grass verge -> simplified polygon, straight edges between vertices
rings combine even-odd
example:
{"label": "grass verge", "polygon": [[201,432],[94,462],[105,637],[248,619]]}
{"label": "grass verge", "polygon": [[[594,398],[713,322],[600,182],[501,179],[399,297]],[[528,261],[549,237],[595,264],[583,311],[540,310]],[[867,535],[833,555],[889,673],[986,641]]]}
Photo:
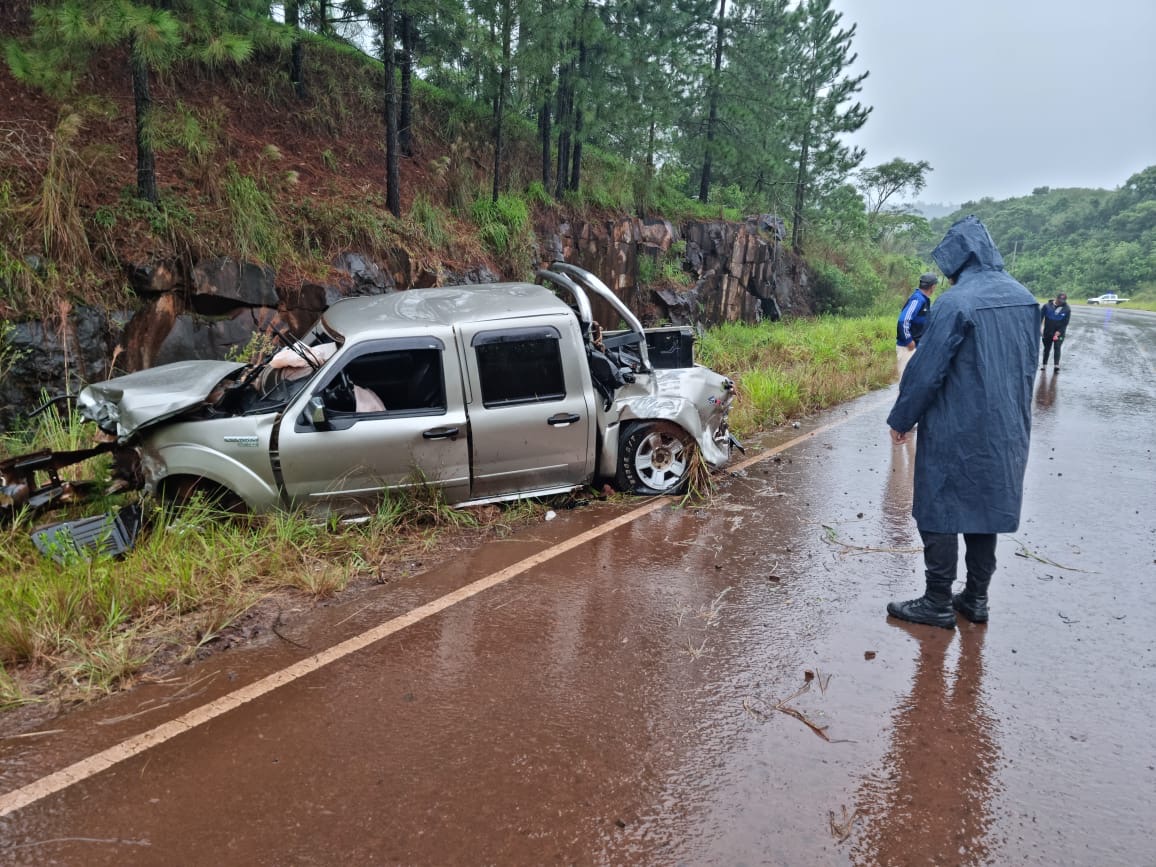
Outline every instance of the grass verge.
{"label": "grass verge", "polygon": [[697,349],[698,361],[730,376],[736,381],[737,399],[730,416],[731,428],[740,438],[888,385],[894,380],[894,319],[890,315],[854,318],[822,317],[815,320],[794,320],[784,323],[767,322],[756,325],[727,324],[710,330],[700,339]]}
{"label": "grass verge", "polygon": [[29,523],[20,519],[0,531],[0,708],[8,709],[31,703],[86,700],[125,687],[151,665],[172,663],[211,652],[215,644],[230,639],[230,628],[257,603],[270,598],[325,599],[359,583],[384,583],[407,576],[409,565],[507,531],[515,524],[537,513],[533,506],[468,511],[449,509],[436,491],[421,488],[389,494],[368,521],[358,524],[319,521],[301,514],[286,513],[230,521],[197,502],[175,513],[153,506],[148,529],[123,559],[72,557],[60,564],[39,554],[28,539]]}

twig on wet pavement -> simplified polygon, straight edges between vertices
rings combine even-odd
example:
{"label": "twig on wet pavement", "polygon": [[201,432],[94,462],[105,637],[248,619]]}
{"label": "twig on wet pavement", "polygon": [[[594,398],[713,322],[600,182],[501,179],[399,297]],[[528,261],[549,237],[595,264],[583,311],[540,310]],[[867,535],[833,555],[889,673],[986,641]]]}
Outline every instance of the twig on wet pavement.
{"label": "twig on wet pavement", "polygon": [[763,722],[767,719],[767,715],[760,710],[752,706],[750,698],[744,698],[742,705],[747,714],[758,721]]}
{"label": "twig on wet pavement", "polygon": [[[796,708],[789,706],[791,702],[811,689],[811,681],[809,677],[801,688],[788,697],[775,704],[771,708],[798,719],[826,741],[832,742],[825,730],[828,727],[817,724]],[[768,719],[767,715],[760,710],[753,707],[749,699],[744,699],[743,706],[746,712],[760,721]]]}
{"label": "twig on wet pavement", "polygon": [[831,544],[838,545],[843,549],[837,553],[844,555],[851,553],[919,553],[924,549],[920,546],[904,547],[893,547],[861,546],[842,541],[838,536],[837,531],[829,525],[823,523],[824,540]]}
{"label": "twig on wet pavement", "polygon": [[843,842],[849,838],[853,830],[854,823],[860,818],[860,813],[858,807],[849,813],[848,812],[846,805],[841,805],[842,817],[841,821],[837,820],[834,811],[829,811],[829,821],[831,830],[833,835],[838,842]]}
{"label": "twig on wet pavement", "polygon": [[[132,713],[97,721],[95,723],[96,725],[105,726],[118,724],[125,721],[139,717],[151,712],[171,706],[172,702],[164,702],[148,708]],[[194,697],[200,693],[196,693],[189,697]]]}
{"label": "twig on wet pavement", "polygon": [[136,846],[148,847],[152,845],[151,841],[145,839],[137,840],[118,838],[67,837],[61,837],[14,845],[6,848],[10,850],[22,849],[61,843],[97,843]]}
{"label": "twig on wet pavement", "polygon": [[1020,550],[1016,551],[1014,555],[1025,559],[1029,559],[1067,571],[1079,572],[1087,574],[1099,574],[1092,570],[1086,570],[1075,567],[1065,566],[1050,559],[1042,556],[1030,550],[1022,541],[1015,537],[1011,538],[1020,546]]}
{"label": "twig on wet pavement", "polygon": [[51,730],[43,730],[3,736],[0,740],[12,740],[45,736],[59,733],[64,731],[64,729],[53,729]]}
{"label": "twig on wet pavement", "polygon": [[813,678],[818,684],[821,694],[825,695],[829,683],[833,675],[829,674],[825,675],[817,668],[812,671],[808,669],[804,673],[805,679],[809,684]]}
{"label": "twig on wet pavement", "polygon": [[[211,680],[217,677],[220,672],[212,672],[202,677],[194,679],[184,685],[178,690],[170,696],[170,699],[175,699],[182,698],[188,691],[206,681]],[[204,690],[198,690],[196,694],[200,694]]]}
{"label": "twig on wet pavement", "polygon": [[700,607],[698,617],[705,622],[707,626],[713,626],[717,624],[722,610],[724,606],[724,597],[734,588],[728,587],[720,592],[712,601],[709,606]]}
{"label": "twig on wet pavement", "polygon": [[698,659],[705,651],[707,643],[705,638],[698,647],[695,647],[692,641],[688,638],[687,643],[686,652],[690,655],[692,659]]}
{"label": "twig on wet pavement", "polygon": [[773,708],[801,721],[824,740],[830,742],[830,738],[826,733],[827,726],[822,726],[810,720],[807,716],[797,709],[782,704],[778,704]]}

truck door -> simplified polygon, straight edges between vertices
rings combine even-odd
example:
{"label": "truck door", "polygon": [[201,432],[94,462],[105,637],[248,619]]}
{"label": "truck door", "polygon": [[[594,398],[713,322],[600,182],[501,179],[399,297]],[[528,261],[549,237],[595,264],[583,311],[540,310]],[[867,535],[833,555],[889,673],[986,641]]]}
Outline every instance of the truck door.
{"label": "truck door", "polygon": [[281,423],[278,450],[283,485],[290,498],[303,505],[315,504],[346,511],[348,501],[367,503],[379,498],[383,487],[407,487],[428,483],[443,489],[450,504],[469,498],[469,453],[460,368],[454,347],[433,336],[397,338],[362,342],[338,354],[296,402]]}
{"label": "truck door", "polygon": [[592,396],[581,337],[573,317],[544,317],[538,325],[506,328],[491,322],[468,326],[462,329],[464,364],[471,391],[468,401],[472,456],[472,499],[479,499],[517,493],[541,493],[586,483],[593,478],[595,454]]}

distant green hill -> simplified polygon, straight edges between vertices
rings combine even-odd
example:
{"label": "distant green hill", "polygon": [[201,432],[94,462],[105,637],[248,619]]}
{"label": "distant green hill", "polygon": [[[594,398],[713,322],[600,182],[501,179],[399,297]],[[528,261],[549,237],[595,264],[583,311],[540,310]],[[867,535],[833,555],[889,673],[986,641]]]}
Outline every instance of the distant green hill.
{"label": "distant green hill", "polygon": [[954,214],[931,221],[937,239],[956,218],[973,213],[984,221],[1004,257],[1009,271],[1039,297],[1050,297],[1063,290],[1075,301],[1112,291],[1148,305],[1156,303],[1156,165],[1131,176],[1118,190],[1039,187],[1031,195],[998,201],[988,198],[963,204]]}

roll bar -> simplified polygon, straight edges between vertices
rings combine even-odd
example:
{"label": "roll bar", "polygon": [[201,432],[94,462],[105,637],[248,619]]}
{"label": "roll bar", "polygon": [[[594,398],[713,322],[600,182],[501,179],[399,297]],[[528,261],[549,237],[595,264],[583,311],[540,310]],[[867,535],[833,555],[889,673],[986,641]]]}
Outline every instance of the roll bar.
{"label": "roll bar", "polygon": [[[546,275],[552,272],[556,275],[565,274],[572,278],[582,287],[590,291],[610,304],[627,324],[628,328],[638,334],[639,338],[638,352],[643,366],[640,372],[651,372],[645,332],[641,323],[635,315],[598,277],[582,268],[560,261],[556,261],[550,265],[549,271],[538,273]],[[585,308],[590,311],[588,299]]]}
{"label": "roll bar", "polygon": [[547,270],[537,270],[536,276],[541,279],[554,284],[559,287],[564,289],[574,298],[577,308],[577,314],[584,338],[589,338],[593,319],[592,309],[588,298],[584,291],[567,276]]}

